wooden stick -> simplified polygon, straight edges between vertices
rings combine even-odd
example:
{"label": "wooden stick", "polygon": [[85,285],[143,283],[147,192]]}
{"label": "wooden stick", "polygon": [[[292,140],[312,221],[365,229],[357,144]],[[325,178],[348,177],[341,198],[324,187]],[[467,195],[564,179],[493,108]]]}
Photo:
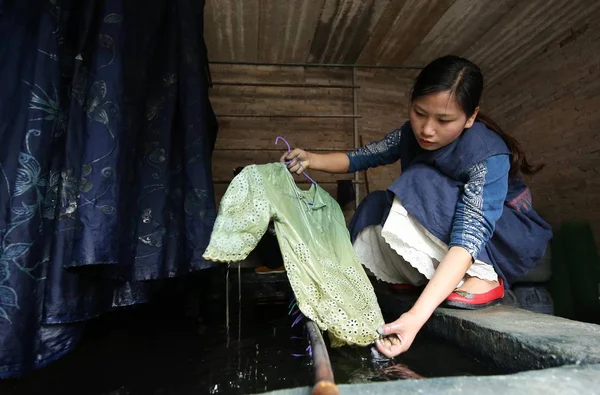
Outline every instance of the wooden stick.
{"label": "wooden stick", "polygon": [[237,86],[260,87],[279,87],[302,88],[321,88],[344,89],[359,89],[361,86],[352,85],[330,84],[316,84],[282,83],[252,83],[244,82],[222,81],[214,81],[211,83],[215,86]]}
{"label": "wooden stick", "polygon": [[347,114],[216,114],[217,117],[224,118],[224,117],[229,118],[325,118],[323,119],[332,118],[361,118],[361,115]]}
{"label": "wooden stick", "polygon": [[334,380],[334,377],[327,349],[319,328],[315,322],[308,320],[305,326],[307,330],[312,352],[313,365],[315,370],[315,385],[313,386],[312,395],[339,395],[339,390]]}

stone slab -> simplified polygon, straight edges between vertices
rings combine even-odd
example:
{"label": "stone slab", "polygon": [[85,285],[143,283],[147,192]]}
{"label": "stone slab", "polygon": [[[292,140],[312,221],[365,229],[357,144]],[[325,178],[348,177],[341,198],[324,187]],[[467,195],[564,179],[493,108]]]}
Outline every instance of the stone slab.
{"label": "stone slab", "polygon": [[[480,395],[577,395],[583,394],[592,395],[600,394],[600,364],[595,365],[571,366],[524,372],[508,375],[477,377],[463,377],[435,378],[423,380],[408,380],[359,384],[338,385],[341,395],[418,394],[438,395],[436,394],[453,395],[464,394],[471,395],[475,394]],[[311,395],[311,387],[302,387],[264,393],[267,395]]]}
{"label": "stone slab", "polygon": [[[576,364],[600,364],[600,325],[584,323],[544,314],[540,314],[513,307],[501,305],[478,311],[470,311],[454,309],[438,308],[425,326],[425,329],[467,350],[480,358],[491,362],[506,373]],[[411,307],[416,297],[403,296],[385,290],[377,289],[379,302],[387,318],[394,319]]]}

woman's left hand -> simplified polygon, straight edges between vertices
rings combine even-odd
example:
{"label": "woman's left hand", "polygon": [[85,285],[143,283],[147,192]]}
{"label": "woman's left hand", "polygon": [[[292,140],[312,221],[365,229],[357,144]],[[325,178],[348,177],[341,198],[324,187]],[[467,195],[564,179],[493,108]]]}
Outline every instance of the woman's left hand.
{"label": "woman's left hand", "polygon": [[400,316],[396,321],[384,325],[380,329],[380,334],[384,335],[385,337],[376,341],[376,345],[379,351],[388,358],[392,358],[400,354],[405,352],[409,349],[417,334],[424,324],[425,323],[410,311]]}
{"label": "woman's left hand", "polygon": [[408,350],[419,331],[434,311],[450,294],[465,275],[472,262],[472,258],[469,252],[462,247],[452,246],[449,250],[436,269],[435,273],[411,309],[394,322],[386,324],[378,332],[386,337],[377,341],[376,344],[379,351],[388,358],[392,358]]}

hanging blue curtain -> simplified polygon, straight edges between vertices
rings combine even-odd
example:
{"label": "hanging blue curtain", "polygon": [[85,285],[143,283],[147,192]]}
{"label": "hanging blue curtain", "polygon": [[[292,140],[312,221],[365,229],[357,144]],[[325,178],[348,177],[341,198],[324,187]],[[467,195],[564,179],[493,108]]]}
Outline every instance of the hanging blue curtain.
{"label": "hanging blue curtain", "polygon": [[21,376],[64,355],[79,341],[85,321],[107,311],[147,301],[159,281],[203,269],[213,265],[202,259],[216,215],[211,168],[211,158],[218,128],[208,97],[209,75],[203,32],[203,0],[110,0],[0,0],[0,378]]}

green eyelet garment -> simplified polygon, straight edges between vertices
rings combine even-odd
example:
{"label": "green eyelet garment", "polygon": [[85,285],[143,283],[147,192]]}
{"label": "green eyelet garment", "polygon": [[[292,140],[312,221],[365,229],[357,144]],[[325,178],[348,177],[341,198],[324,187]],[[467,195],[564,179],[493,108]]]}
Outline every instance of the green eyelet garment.
{"label": "green eyelet garment", "polygon": [[233,179],[221,201],[218,214],[209,244],[203,256],[207,260],[222,262],[236,262],[245,259],[263,236],[271,219],[273,219],[287,274],[301,312],[328,333],[332,346],[354,345],[365,346],[371,344],[379,337],[377,329],[384,321],[372,286],[353,249],[343,215],[339,205],[329,194],[317,185],[312,185],[308,191],[300,189],[283,163],[269,164],[248,166]]}

